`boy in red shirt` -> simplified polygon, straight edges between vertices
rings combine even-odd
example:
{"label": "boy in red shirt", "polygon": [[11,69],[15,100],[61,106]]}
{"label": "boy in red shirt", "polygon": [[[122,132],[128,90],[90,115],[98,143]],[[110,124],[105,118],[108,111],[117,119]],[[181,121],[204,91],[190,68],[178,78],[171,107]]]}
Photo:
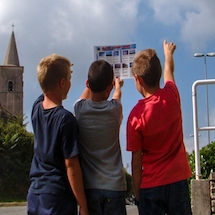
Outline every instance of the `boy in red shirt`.
{"label": "boy in red shirt", "polygon": [[164,88],[160,89],[160,80],[162,72],[160,61],[156,54],[155,50],[151,49],[147,49],[142,51],[135,57],[132,68],[136,87],[139,92],[143,95],[144,99],[140,100],[132,110],[128,118],[127,125],[127,150],[132,152],[132,174],[134,187],[135,191],[136,199],[139,204],[139,209],[140,215],[147,215],[151,214],[162,215],[166,214],[173,215],[191,214],[191,210],[187,178],[191,177],[191,172],[183,140],[182,118],[179,93],[175,83],[173,74],[174,66],[173,53],[176,48],[175,44],[164,41],[163,45],[165,58],[164,71]]}

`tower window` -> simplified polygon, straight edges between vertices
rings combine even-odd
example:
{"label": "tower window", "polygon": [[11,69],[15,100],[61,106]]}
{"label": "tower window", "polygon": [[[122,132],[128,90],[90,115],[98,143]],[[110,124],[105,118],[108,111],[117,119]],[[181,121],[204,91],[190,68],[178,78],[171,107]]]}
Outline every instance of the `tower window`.
{"label": "tower window", "polygon": [[9,93],[10,91],[14,91],[14,85],[12,81],[9,81],[8,84],[8,89]]}

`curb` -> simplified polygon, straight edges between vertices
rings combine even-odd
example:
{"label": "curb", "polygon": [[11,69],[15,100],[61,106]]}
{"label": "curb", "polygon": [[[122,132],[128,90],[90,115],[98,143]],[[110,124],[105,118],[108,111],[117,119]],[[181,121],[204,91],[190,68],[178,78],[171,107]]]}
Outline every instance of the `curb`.
{"label": "curb", "polygon": [[28,204],[25,202],[2,202],[4,203],[0,203],[0,207],[5,207],[18,206],[25,206]]}

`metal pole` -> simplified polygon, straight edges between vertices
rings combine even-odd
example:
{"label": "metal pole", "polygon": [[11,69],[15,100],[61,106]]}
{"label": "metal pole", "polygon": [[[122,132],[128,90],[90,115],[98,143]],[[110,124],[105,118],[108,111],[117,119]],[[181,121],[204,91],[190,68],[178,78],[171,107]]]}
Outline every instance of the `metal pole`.
{"label": "metal pole", "polygon": [[[207,124],[208,128],[210,126],[209,117],[209,108],[208,93],[208,86],[206,83],[206,108],[207,120]],[[206,55],[204,55],[204,64],[205,78],[207,81],[207,68],[206,59]],[[208,144],[210,144],[210,130],[208,130]]]}
{"label": "metal pole", "polygon": [[194,137],[194,141],[195,159],[195,166],[196,180],[199,180],[201,177],[200,160],[199,144],[198,133],[198,112],[197,107],[198,109],[197,102],[197,92],[196,87],[197,89],[198,82],[194,82],[192,86],[192,94],[193,112],[193,119]]}
{"label": "metal pole", "polygon": [[192,95],[193,113],[193,123],[194,139],[195,157],[195,166],[196,176],[196,180],[199,180],[201,177],[200,158],[199,141],[199,131],[208,130],[215,130],[215,126],[207,127],[203,127],[199,128],[198,123],[198,117],[197,92],[197,87],[200,85],[215,84],[215,79],[210,79],[208,80],[198,80],[193,83],[192,88]]}

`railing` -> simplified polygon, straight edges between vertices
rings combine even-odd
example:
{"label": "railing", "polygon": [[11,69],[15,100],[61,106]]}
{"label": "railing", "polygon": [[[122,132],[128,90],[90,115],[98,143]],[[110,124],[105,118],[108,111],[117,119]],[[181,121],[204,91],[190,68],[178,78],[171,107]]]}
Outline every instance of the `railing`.
{"label": "railing", "polygon": [[203,127],[199,127],[198,125],[198,121],[197,96],[197,87],[200,85],[210,85],[215,84],[215,79],[208,79],[204,80],[198,80],[193,83],[192,88],[192,94],[193,112],[193,121],[194,137],[194,141],[195,159],[195,163],[196,179],[199,180],[201,176],[200,160],[199,145],[199,131],[204,131],[215,130],[215,126]]}

